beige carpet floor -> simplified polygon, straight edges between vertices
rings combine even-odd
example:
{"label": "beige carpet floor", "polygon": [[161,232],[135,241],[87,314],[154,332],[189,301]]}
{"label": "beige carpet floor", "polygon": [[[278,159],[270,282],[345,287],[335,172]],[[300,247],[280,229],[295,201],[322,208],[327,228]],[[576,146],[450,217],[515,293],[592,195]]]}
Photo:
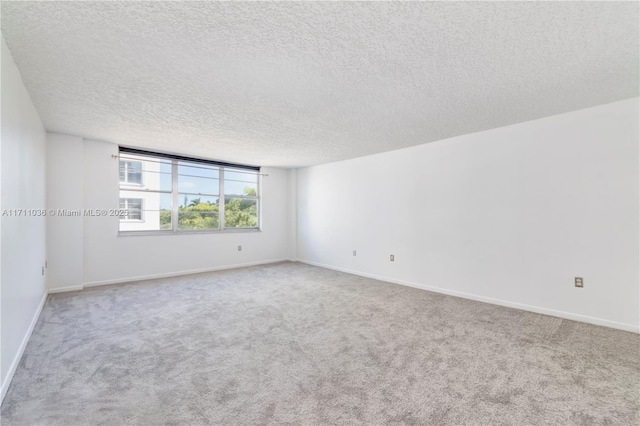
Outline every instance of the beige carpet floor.
{"label": "beige carpet floor", "polygon": [[285,263],[96,288],[49,296],[1,409],[2,425],[204,425],[208,424],[371,425],[394,424],[463,425],[636,425],[640,424],[640,335],[442,295],[301,264]]}

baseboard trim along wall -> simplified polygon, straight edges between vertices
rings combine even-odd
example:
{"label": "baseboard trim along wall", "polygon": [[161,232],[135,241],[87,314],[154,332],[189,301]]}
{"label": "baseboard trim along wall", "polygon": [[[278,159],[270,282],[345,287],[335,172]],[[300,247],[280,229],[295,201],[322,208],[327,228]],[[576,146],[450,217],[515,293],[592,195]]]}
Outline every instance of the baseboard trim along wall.
{"label": "baseboard trim along wall", "polygon": [[640,325],[622,323],[563,311],[559,311],[551,309],[493,298],[426,285],[367,273],[301,259],[297,259],[298,262],[320,267],[378,280],[434,292],[492,304],[561,318],[581,322],[612,328],[635,333],[640,333]]}
{"label": "baseboard trim along wall", "polygon": [[48,293],[51,294],[66,292],[83,290],[84,286],[82,285],[77,285],[75,286],[70,286],[62,287],[51,289],[49,289]]}
{"label": "baseboard trim along wall", "polygon": [[206,268],[158,274],[154,274],[142,276],[130,277],[108,280],[88,282],[78,286],[71,286],[54,289],[49,290],[49,294],[67,292],[81,290],[87,287],[93,287],[107,285],[119,284],[142,281],[154,279],[167,278],[186,275],[232,269],[268,264],[290,261],[289,259],[284,258],[280,259],[272,259],[268,260],[221,266]]}
{"label": "baseboard trim along wall", "polygon": [[1,405],[12,381],[14,375],[25,350],[43,308],[48,295],[48,293],[45,293],[42,298],[25,335],[7,373],[7,375],[2,382],[2,385],[0,391],[0,405]]}

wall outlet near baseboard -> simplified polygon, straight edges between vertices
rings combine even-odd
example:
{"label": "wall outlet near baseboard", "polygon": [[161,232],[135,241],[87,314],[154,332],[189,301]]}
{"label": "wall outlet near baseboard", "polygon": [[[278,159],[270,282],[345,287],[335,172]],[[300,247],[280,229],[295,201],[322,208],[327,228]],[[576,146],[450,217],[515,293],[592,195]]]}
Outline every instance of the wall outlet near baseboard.
{"label": "wall outlet near baseboard", "polygon": [[584,287],[583,278],[581,277],[575,277],[574,282],[575,283],[575,287],[582,288]]}
{"label": "wall outlet near baseboard", "polygon": [[356,250],[353,250],[353,256],[356,256]]}
{"label": "wall outlet near baseboard", "polygon": [[392,255],[394,254],[390,255],[390,261],[394,261],[395,259],[394,255]]}
{"label": "wall outlet near baseboard", "polygon": [[242,246],[240,245],[238,245],[237,249],[238,251],[242,251]]}

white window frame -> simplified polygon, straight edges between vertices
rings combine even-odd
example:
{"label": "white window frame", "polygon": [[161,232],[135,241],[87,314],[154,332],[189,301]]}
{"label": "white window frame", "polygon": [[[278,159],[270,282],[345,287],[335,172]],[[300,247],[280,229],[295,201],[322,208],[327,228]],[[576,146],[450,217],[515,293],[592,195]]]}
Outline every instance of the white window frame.
{"label": "white window frame", "polygon": [[[118,231],[118,236],[153,235],[178,235],[207,233],[212,234],[221,233],[262,232],[262,200],[261,195],[263,171],[259,168],[252,170],[244,168],[247,166],[216,162],[208,160],[178,156],[180,158],[169,158],[162,156],[155,156],[150,152],[144,155],[133,153],[128,155],[148,157],[148,161],[160,161],[171,164],[171,191],[153,190],[154,193],[171,195],[171,230],[137,230]],[[218,197],[218,228],[186,229],[179,229],[179,198],[181,193],[178,189],[178,165],[205,167],[208,166],[219,169],[219,194],[187,193],[191,195],[201,195],[205,197]],[[256,213],[257,227],[225,227],[225,198],[236,198],[256,200]],[[256,196],[243,196],[239,195],[225,196],[224,191],[224,170],[256,174]],[[125,191],[130,194],[134,192],[146,193],[150,192],[141,185],[133,183],[120,182],[119,191]],[[133,219],[120,219],[123,223],[144,222],[144,220]],[[128,153],[124,152],[122,161],[137,161],[139,160],[126,158]],[[131,194],[119,198],[137,198]],[[141,217],[144,219],[144,199]],[[141,175],[144,176],[144,169]]]}

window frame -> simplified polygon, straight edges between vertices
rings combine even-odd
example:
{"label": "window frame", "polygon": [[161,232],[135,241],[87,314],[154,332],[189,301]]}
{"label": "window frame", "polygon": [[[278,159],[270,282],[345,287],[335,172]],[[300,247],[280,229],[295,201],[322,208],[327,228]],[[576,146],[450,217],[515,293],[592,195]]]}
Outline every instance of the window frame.
{"label": "window frame", "polygon": [[[262,232],[262,167],[249,166],[181,156],[120,147],[118,161],[140,161],[144,163],[144,159],[138,160],[126,157],[128,155],[139,157],[147,157],[150,162],[162,162],[171,166],[171,190],[150,190],[139,184],[119,181],[118,190],[133,193],[137,192],[141,194],[153,192],[161,195],[165,194],[171,196],[171,229],[145,230],[128,230],[124,231],[120,229],[120,223],[144,222],[144,196],[142,202],[141,220],[118,219],[118,236],[180,235],[255,232]],[[218,198],[218,228],[179,229],[179,210],[180,204],[179,200],[180,194],[184,194]],[[179,191],[178,178],[179,165],[217,168],[219,174],[218,178],[219,182],[218,195],[199,193],[184,193]],[[225,227],[225,198],[233,199],[234,198],[251,199],[256,201],[256,213],[257,227]],[[225,170],[255,174],[256,180],[256,196],[225,196],[224,191],[224,174]],[[137,198],[132,195],[126,195],[119,198]],[[144,167],[141,173],[141,181],[144,181]],[[126,158],[121,158],[123,154]]]}

